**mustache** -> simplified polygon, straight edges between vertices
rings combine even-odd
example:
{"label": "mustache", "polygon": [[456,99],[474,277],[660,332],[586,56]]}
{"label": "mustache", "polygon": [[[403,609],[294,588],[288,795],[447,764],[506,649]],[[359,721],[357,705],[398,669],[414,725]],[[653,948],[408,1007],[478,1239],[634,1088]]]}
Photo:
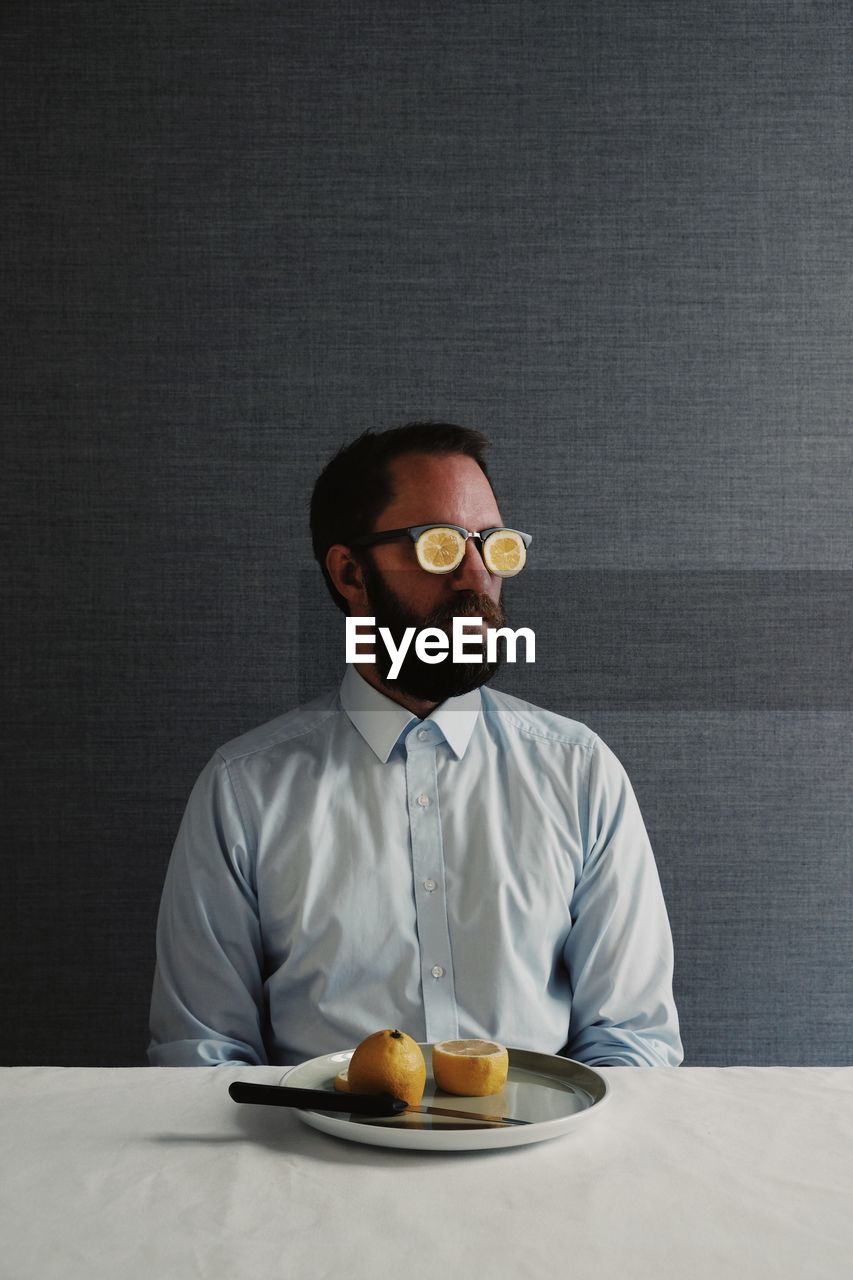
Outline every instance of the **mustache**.
{"label": "mustache", "polygon": [[501,626],[506,624],[506,614],[501,604],[497,604],[486,594],[471,592],[451,604],[441,606],[432,611],[424,620],[423,626],[436,626],[441,627],[446,624],[452,625],[454,617],[481,617],[488,625]]}

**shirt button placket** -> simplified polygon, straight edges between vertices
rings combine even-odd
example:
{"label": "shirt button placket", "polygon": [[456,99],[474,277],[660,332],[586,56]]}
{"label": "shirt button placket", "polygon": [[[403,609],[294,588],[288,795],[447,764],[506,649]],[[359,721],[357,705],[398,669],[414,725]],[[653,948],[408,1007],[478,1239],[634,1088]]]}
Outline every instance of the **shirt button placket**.
{"label": "shirt button placket", "polygon": [[436,731],[422,728],[411,733],[407,739],[407,758],[406,771],[418,934],[420,947],[421,979],[427,1040],[433,1042],[459,1036],[446,906],[443,849],[437,791],[436,754]]}

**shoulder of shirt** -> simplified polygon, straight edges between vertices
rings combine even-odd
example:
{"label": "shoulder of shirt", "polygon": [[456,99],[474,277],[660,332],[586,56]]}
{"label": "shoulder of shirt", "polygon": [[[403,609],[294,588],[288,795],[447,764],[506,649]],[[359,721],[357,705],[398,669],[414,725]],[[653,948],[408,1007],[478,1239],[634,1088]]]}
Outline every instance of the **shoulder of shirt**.
{"label": "shoulder of shirt", "polygon": [[266,751],[309,735],[344,713],[339,697],[339,690],[335,689],[305,704],[281,715],[227,742],[215,752],[213,759],[227,765],[233,764],[249,756]]}
{"label": "shoulder of shirt", "polygon": [[584,724],[500,691],[484,687],[481,689],[484,713],[493,715],[510,728],[527,736],[555,742],[591,751],[604,745],[596,733]]}

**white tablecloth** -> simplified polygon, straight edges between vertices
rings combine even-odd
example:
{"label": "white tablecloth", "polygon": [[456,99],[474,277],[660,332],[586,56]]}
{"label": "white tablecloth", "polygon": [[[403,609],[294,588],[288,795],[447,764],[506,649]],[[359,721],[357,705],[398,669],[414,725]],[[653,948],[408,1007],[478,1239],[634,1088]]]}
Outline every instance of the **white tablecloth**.
{"label": "white tablecloth", "polygon": [[349,1143],[311,1129],[289,1111],[235,1105],[226,1094],[231,1079],[277,1081],[281,1068],[139,1069],[8,1068],[0,1071],[0,1275],[11,1280],[108,1277],[112,1280],[253,1277],[457,1280],[487,1266],[486,1276],[713,1280],[849,1280],[853,1273],[853,1068],[605,1069],[614,1096],[568,1135],[545,1143],[490,1152],[420,1154]]}

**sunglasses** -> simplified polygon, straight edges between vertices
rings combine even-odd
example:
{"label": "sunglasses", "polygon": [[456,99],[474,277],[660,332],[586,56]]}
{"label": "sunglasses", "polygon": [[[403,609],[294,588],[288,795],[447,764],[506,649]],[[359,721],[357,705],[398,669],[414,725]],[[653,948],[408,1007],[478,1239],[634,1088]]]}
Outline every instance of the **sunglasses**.
{"label": "sunglasses", "polygon": [[414,544],[418,563],[427,572],[437,574],[449,573],[456,569],[464,558],[466,541],[472,537],[479,542],[481,555],[489,572],[502,577],[514,576],[525,566],[527,549],[532,541],[532,535],[504,527],[495,527],[477,531],[469,531],[459,526],[448,524],[428,524],[380,532],[348,540],[352,547],[368,547],[405,536],[410,537]]}

